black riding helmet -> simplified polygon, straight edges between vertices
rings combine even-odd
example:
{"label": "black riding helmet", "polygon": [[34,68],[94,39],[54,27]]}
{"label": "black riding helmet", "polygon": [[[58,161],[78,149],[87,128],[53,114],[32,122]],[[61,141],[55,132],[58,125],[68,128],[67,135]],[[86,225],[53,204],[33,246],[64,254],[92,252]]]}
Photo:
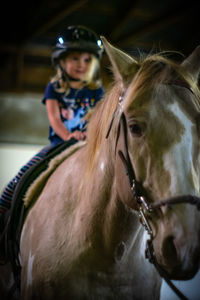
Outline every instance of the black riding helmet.
{"label": "black riding helmet", "polygon": [[78,25],[79,26],[70,26],[61,34],[57,37],[56,45],[53,49],[51,57],[52,59],[52,63],[55,65],[59,63],[59,60],[67,54],[73,51],[81,51],[88,52],[93,54],[98,58],[100,58],[102,54],[103,50],[103,45],[100,39],[95,32],[94,32],[86,27]]}

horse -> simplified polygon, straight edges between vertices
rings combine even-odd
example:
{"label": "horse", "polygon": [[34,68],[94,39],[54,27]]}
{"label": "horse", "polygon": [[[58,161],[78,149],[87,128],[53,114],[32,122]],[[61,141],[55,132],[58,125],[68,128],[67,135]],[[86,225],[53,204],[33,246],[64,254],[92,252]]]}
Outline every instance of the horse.
{"label": "horse", "polygon": [[178,63],[162,53],[151,54],[137,59],[112,45],[102,36],[105,49],[112,67],[113,81],[109,89],[92,114],[89,122],[86,142],[77,143],[64,160],[51,171],[47,172],[38,179],[31,193],[26,195],[25,204],[30,208],[26,217],[22,231],[20,245],[21,281],[21,300],[54,299],[124,299],[159,299],[163,273],[170,280],[187,280],[193,278],[199,269],[200,255],[200,222],[199,213],[200,203],[199,192],[200,178],[199,165],[200,159],[199,140],[200,93],[198,87],[198,77],[200,69],[200,47],[196,48],[191,55]]}

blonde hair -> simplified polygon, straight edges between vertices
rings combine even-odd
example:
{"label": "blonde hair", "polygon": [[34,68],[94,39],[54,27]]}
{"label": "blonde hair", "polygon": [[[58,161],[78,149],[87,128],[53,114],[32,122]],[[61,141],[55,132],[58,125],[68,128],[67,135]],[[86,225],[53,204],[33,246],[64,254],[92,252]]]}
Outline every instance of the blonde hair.
{"label": "blonde hair", "polygon": [[[100,74],[100,64],[99,60],[95,55],[91,54],[91,60],[88,72],[85,75],[82,79],[83,85],[84,86],[86,86],[91,89],[96,89],[100,87],[102,83],[101,81]],[[66,56],[60,60],[60,66],[58,64],[56,67],[56,74],[51,78],[50,82],[55,82],[59,83],[59,87],[55,88],[57,92],[61,93],[65,92],[68,93],[70,89],[70,84],[68,79],[67,78],[63,78],[63,74],[61,68],[59,67],[61,66],[64,70],[64,60],[65,60],[67,56]]]}

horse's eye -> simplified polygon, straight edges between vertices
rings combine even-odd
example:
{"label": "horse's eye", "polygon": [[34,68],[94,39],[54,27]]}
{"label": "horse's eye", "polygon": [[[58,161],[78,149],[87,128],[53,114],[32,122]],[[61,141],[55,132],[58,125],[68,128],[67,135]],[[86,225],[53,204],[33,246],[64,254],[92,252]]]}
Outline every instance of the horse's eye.
{"label": "horse's eye", "polygon": [[135,136],[141,136],[142,134],[142,129],[140,125],[136,123],[131,125],[130,124],[130,129],[131,133]]}

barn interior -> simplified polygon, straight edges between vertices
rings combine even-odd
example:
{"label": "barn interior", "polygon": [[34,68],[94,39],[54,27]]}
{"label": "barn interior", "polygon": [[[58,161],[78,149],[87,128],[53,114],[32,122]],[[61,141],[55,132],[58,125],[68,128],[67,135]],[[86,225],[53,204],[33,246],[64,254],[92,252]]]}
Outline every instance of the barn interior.
{"label": "barn interior", "polygon": [[[175,59],[182,59],[190,54],[200,43],[200,23],[199,12],[200,5],[199,1],[193,0],[187,1],[175,0],[68,0],[37,0],[28,2],[20,1],[4,1],[0,21],[1,30],[0,47],[0,160],[1,167],[0,188],[1,190],[27,160],[43,146],[48,144],[48,121],[45,108],[41,103],[45,87],[54,73],[54,69],[51,64],[51,52],[58,34],[70,25],[83,25],[92,29],[100,35],[105,36],[111,43],[132,55],[137,56],[142,52],[146,53],[164,51],[176,51],[182,54],[174,54]],[[104,52],[101,63],[103,85],[106,89],[111,79],[108,58]],[[183,291],[190,291],[190,299],[198,299],[200,290],[194,291],[199,284],[198,274],[191,288],[190,282],[183,285]],[[162,293],[162,300],[172,299],[179,299],[166,289]]]}

